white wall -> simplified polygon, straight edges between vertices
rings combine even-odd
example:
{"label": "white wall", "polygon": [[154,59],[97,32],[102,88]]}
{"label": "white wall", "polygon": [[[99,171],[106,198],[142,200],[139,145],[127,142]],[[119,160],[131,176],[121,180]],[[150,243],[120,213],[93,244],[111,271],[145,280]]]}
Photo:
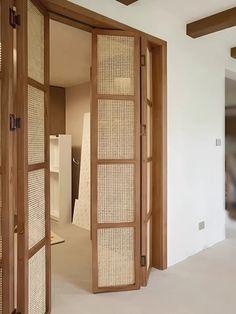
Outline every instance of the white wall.
{"label": "white wall", "polygon": [[[219,44],[217,38],[213,35],[196,40],[191,39],[185,35],[185,24],[167,12],[159,9],[153,0],[141,0],[131,6],[127,7],[110,0],[73,0],[73,2],[161,38],[168,42],[168,266],[172,265],[224,239],[225,235],[224,190],[224,113],[225,97],[224,93],[225,81],[225,71],[226,67],[231,69],[232,63],[226,56],[226,52]],[[206,222],[206,230],[198,232],[198,223],[203,220]],[[215,147],[216,138],[222,138],[222,147]]]}

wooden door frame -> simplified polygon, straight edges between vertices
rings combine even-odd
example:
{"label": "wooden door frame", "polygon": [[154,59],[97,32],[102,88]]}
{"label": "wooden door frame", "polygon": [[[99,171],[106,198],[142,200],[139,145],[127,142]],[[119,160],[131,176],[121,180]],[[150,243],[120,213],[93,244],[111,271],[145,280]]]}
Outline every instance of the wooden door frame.
{"label": "wooden door frame", "polygon": [[155,163],[154,171],[153,190],[153,200],[155,207],[153,210],[153,232],[152,236],[153,258],[153,266],[159,269],[163,270],[167,268],[167,42],[151,35],[89,10],[83,7],[65,0],[39,0],[48,11],[51,19],[64,23],[77,28],[91,32],[95,28],[111,29],[116,30],[130,31],[146,39],[149,45],[152,49],[153,57],[153,75],[155,112],[153,112],[153,117],[155,126],[153,130],[156,141],[153,146]]}
{"label": "wooden door frame", "polygon": [[2,212],[1,226],[2,244],[2,260],[0,261],[2,270],[2,313],[5,314],[11,313],[14,309],[14,228],[14,211],[15,207],[14,188],[14,173],[15,169],[14,158],[14,151],[15,133],[10,130],[9,119],[10,114],[14,112],[14,103],[13,98],[14,94],[13,87],[13,31],[12,27],[9,23],[9,10],[14,5],[13,0],[8,0],[0,2],[1,12],[1,36],[2,46],[1,87],[1,117],[2,121],[1,126],[1,161],[0,172],[1,176]]}
{"label": "wooden door frame", "polygon": [[[17,62],[17,80],[16,103],[15,110],[17,117],[21,117],[21,126],[17,131],[17,202],[18,218],[17,223],[18,243],[18,247],[17,292],[17,312],[22,313],[28,313],[28,301],[29,293],[28,289],[29,269],[28,262],[32,256],[36,254],[41,248],[45,247],[46,255],[46,259],[45,263],[46,267],[46,314],[51,312],[51,254],[51,242],[49,202],[50,189],[49,178],[49,151],[46,147],[49,147],[49,137],[47,136],[49,127],[48,123],[49,83],[48,69],[49,65],[49,16],[48,12],[41,4],[38,0],[30,0],[39,10],[44,16],[44,27],[45,31],[44,42],[45,49],[44,58],[44,83],[42,84],[28,77],[28,16],[27,1],[15,0],[17,12],[21,17],[21,23],[17,30],[17,58],[20,62]],[[28,164],[28,85],[42,91],[45,93],[44,97],[45,111],[44,115],[45,137],[45,162],[31,165]],[[38,170],[43,168],[45,172],[45,237],[30,249],[28,246],[28,238],[29,234],[28,227],[28,175],[30,171]]]}

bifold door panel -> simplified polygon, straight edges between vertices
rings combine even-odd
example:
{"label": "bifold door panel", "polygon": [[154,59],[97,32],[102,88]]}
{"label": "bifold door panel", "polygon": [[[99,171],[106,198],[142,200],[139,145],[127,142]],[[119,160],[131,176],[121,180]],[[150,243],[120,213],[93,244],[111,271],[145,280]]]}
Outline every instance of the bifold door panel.
{"label": "bifold door panel", "polygon": [[153,158],[152,149],[152,122],[153,118],[152,97],[152,54],[150,49],[145,39],[143,39],[141,44],[142,54],[142,59],[145,61],[142,65],[141,75],[142,81],[142,112],[141,117],[143,133],[142,140],[142,241],[141,250],[143,258],[142,271],[142,285],[146,285],[147,283],[149,273],[152,266],[152,171],[153,163],[152,156]]}
{"label": "bifold door panel", "polygon": [[140,93],[140,49],[139,38],[129,32],[97,30],[93,31],[93,83],[92,91],[93,95],[92,106],[92,226],[93,258],[93,292],[126,290],[139,288],[140,284],[139,272],[140,268],[140,173]]}
{"label": "bifold door panel", "polygon": [[0,73],[0,151],[0,313],[7,314],[12,313],[14,309],[14,207],[13,174],[13,146],[14,134],[10,129],[10,115],[13,111],[13,29],[9,23],[9,16],[10,8],[12,8],[13,2],[9,0],[1,0],[0,3]]}
{"label": "bifold door panel", "polygon": [[50,224],[49,201],[49,158],[48,108],[49,78],[48,54],[49,56],[49,19],[47,13],[38,5],[36,1],[27,0],[22,0],[17,3],[18,12],[21,16],[21,24],[18,30],[18,83],[19,114],[22,118],[22,124],[18,134],[18,187],[22,192],[18,197],[18,239],[18,258],[19,262],[18,269],[18,311],[25,314],[44,314],[50,312]]}

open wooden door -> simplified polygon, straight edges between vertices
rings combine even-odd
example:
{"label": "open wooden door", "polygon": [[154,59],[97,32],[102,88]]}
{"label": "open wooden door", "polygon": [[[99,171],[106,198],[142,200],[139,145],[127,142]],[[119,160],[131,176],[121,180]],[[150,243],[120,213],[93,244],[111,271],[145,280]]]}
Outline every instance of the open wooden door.
{"label": "open wooden door", "polygon": [[50,313],[50,222],[49,199],[49,142],[48,119],[49,73],[49,18],[46,11],[34,0],[16,0],[17,13],[21,16],[21,22],[17,30],[17,55],[18,59],[17,88],[17,115],[21,119],[18,134],[18,193],[17,197],[18,217],[18,312],[25,314],[41,314]]}
{"label": "open wooden door", "polygon": [[142,38],[141,47],[142,54],[141,57],[142,62],[141,67],[141,77],[142,85],[141,106],[142,138],[141,142],[142,148],[142,215],[142,242],[141,246],[142,258],[142,285],[146,287],[148,278],[152,265],[152,175],[153,163],[152,156],[153,158],[152,143],[153,110],[152,93],[152,55],[151,50],[147,43],[146,39]]}
{"label": "open wooden door", "polygon": [[13,1],[7,0],[0,0],[0,40],[1,44],[0,53],[0,113],[1,117],[0,128],[0,208],[0,313],[7,314],[12,313],[14,309],[14,204],[13,171],[13,147],[14,133],[10,129],[10,114],[13,113],[13,52],[13,29],[9,22],[9,17],[10,9],[13,9]]}
{"label": "open wooden door", "polygon": [[91,132],[92,140],[91,146],[92,154],[92,231],[93,259],[93,291],[96,292],[128,290],[140,288],[140,39],[132,33],[122,31],[96,30],[93,32],[92,95]]}

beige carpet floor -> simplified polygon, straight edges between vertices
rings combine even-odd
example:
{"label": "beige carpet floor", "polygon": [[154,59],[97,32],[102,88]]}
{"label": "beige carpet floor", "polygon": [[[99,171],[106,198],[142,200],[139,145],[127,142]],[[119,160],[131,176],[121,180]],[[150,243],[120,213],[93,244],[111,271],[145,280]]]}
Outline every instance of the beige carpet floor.
{"label": "beige carpet floor", "polygon": [[100,294],[94,295],[90,293],[91,273],[91,263],[90,259],[91,249],[88,232],[73,226],[68,226],[61,228],[56,228],[53,230],[66,240],[65,244],[58,245],[52,248],[53,291],[53,314],[150,314],[236,314],[236,224],[232,223],[228,231],[228,239],[170,268],[166,271],[152,270],[148,287],[144,288],[138,291],[129,292]]}

